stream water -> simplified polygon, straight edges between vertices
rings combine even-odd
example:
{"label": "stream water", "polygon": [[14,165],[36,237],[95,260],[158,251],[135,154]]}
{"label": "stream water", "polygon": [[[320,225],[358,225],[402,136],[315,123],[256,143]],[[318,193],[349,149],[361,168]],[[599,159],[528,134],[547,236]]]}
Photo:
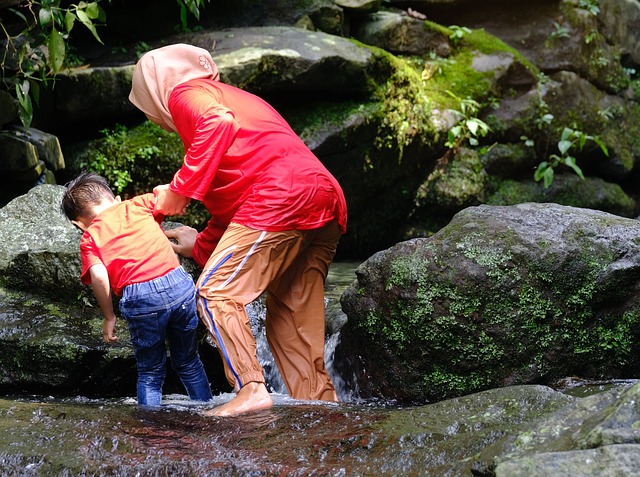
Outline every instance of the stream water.
{"label": "stream water", "polygon": [[[428,476],[447,477],[472,476],[471,469],[477,460],[491,461],[507,437],[525,429],[533,422],[580,398],[539,386],[514,386],[414,408],[399,408],[390,403],[361,401],[352,382],[334,374],[332,366],[337,333],[332,333],[326,347],[327,363],[342,403],[298,402],[288,397],[266,346],[259,323],[263,306],[258,301],[249,309],[258,339],[260,359],[265,368],[274,403],[274,408],[232,418],[207,418],[198,413],[205,405],[178,394],[166,395],[161,409],[140,408],[133,397],[116,399],[60,398],[44,396],[7,396],[0,399],[0,476],[177,476]],[[340,308],[339,299],[345,287],[354,280],[355,263],[336,263],[331,268],[326,289],[328,327],[335,331],[346,318]],[[232,398],[231,393],[215,396],[214,406]]]}

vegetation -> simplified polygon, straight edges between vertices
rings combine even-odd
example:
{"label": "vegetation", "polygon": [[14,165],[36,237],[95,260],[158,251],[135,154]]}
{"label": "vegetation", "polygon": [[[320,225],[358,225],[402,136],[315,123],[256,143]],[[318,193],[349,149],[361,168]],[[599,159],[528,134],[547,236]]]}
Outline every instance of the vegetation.
{"label": "vegetation", "polygon": [[581,168],[577,165],[576,158],[572,154],[576,148],[581,151],[584,147],[587,141],[593,141],[600,147],[604,154],[608,156],[608,149],[598,136],[592,136],[580,131],[565,126],[562,132],[558,147],[559,155],[554,153],[549,156],[549,160],[540,163],[534,174],[534,179],[537,181],[543,180],[544,186],[547,189],[553,181],[555,169],[560,165],[565,165],[574,171],[580,178],[584,179]]}
{"label": "vegetation", "polygon": [[[137,127],[130,130],[120,124],[111,130],[102,130],[104,137],[93,141],[78,154],[69,156],[70,173],[75,174],[85,169],[99,173],[106,178],[116,193],[128,198],[143,193],[150,192],[155,185],[169,183],[182,164],[184,151],[180,138],[175,134],[166,131],[148,120]],[[189,207],[186,214],[180,217],[181,222],[199,229],[203,228],[210,216],[200,202],[194,201]]]}
{"label": "vegetation", "polygon": [[[14,92],[18,101],[20,119],[25,127],[30,127],[33,115],[33,103],[38,101],[40,84],[46,85],[73,56],[69,52],[68,44],[75,25],[80,23],[90,31],[97,42],[102,43],[95,26],[106,23],[106,15],[98,0],[90,2],[82,1],[70,4],[61,0],[25,0],[14,8],[7,8],[8,15],[0,19],[0,29],[4,35],[4,40],[0,45],[0,67],[3,84],[7,89]],[[188,12],[198,19],[200,10],[204,5],[205,0],[177,0],[180,7],[180,18],[182,26],[186,28]]]}

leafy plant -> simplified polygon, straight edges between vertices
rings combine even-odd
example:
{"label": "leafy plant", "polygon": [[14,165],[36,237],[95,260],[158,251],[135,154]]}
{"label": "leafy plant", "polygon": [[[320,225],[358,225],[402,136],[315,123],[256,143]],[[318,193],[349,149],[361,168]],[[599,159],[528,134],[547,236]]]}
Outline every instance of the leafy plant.
{"label": "leafy plant", "polygon": [[554,41],[561,38],[568,38],[571,36],[569,28],[561,25],[555,21],[553,22],[554,32],[550,33],[545,41],[545,47],[549,48]]}
{"label": "leafy plant", "polygon": [[[99,43],[103,43],[97,32],[96,26],[106,24],[106,15],[100,4],[101,0],[87,1],[82,0],[77,3],[62,2],[62,0],[24,0],[15,8],[3,9],[12,14],[14,20],[18,20],[18,30],[0,20],[0,29],[6,40],[0,44],[0,70],[3,83],[10,91],[14,91],[18,102],[20,120],[25,127],[29,127],[33,117],[33,103],[38,103],[40,83],[46,85],[49,79],[55,78],[56,74],[71,60],[77,65],[79,61],[78,57],[70,54],[68,46],[71,32],[77,23],[84,25]],[[178,0],[181,22],[186,25],[188,12],[199,19],[200,9],[206,0]]]}
{"label": "leafy plant", "polygon": [[481,104],[470,98],[461,99],[449,90],[445,92],[458,101],[459,101],[459,110],[449,110],[457,116],[457,122],[447,131],[447,139],[444,144],[448,149],[438,160],[433,172],[429,176],[427,180],[427,184],[435,180],[443,174],[450,159],[466,141],[472,147],[479,146],[479,139],[487,135],[490,131],[489,126],[483,121],[476,116],[481,108]]}
{"label": "leafy plant", "polygon": [[447,93],[459,101],[459,110],[451,110],[458,118],[457,123],[448,131],[445,146],[451,149],[455,149],[459,147],[466,141],[472,146],[479,146],[479,138],[486,136],[490,130],[489,126],[483,121],[476,116],[480,109],[480,104],[476,101],[470,98],[462,99],[457,97],[454,93],[447,91]]}
{"label": "leafy plant", "polygon": [[58,73],[65,63],[67,52],[66,44],[77,20],[91,31],[96,40],[102,43],[96,31],[95,24],[104,21],[105,15],[97,0],[93,2],[81,2],[61,8],[61,0],[43,0],[39,2],[28,0],[21,9],[13,8],[5,9],[20,19],[23,29],[16,35],[12,35],[1,21],[0,27],[6,38],[0,66],[3,81],[9,86],[13,84],[19,107],[19,116],[24,126],[29,128],[33,114],[33,101],[37,102],[39,95],[39,84]]}
{"label": "leafy plant", "polygon": [[451,31],[449,37],[455,46],[463,37],[471,32],[470,28],[465,27],[461,27],[457,25],[451,25],[448,27]]}
{"label": "leafy plant", "polygon": [[581,169],[577,164],[575,156],[572,155],[572,151],[577,147],[580,152],[588,141],[593,141],[599,146],[606,156],[608,156],[608,149],[599,137],[588,135],[581,131],[566,127],[564,127],[560,140],[557,145],[560,155],[556,154],[551,154],[548,161],[544,161],[540,163],[534,174],[534,179],[538,181],[542,180],[544,185],[545,189],[550,186],[554,178],[556,168],[561,165],[565,165],[574,171],[580,178],[585,179]]}
{"label": "leafy plant", "polygon": [[581,9],[586,10],[589,14],[593,16],[597,16],[600,11],[599,4],[598,0],[579,0],[577,7]]}
{"label": "leafy plant", "polygon": [[204,6],[205,0],[176,0],[180,8],[180,18],[182,30],[185,31],[187,30],[188,22],[188,13],[191,13],[198,21],[200,18],[200,8]]}

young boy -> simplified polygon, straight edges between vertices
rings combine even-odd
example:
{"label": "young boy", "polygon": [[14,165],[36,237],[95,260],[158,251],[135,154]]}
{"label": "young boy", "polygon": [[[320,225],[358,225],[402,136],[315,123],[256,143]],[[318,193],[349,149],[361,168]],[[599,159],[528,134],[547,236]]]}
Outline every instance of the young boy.
{"label": "young boy", "polygon": [[81,281],[92,286],[103,315],[103,340],[110,344],[118,340],[115,334],[116,323],[111,292],[120,297],[119,308],[129,327],[138,369],[137,390],[138,403],[147,406],[160,406],[162,396],[162,387],[166,374],[166,338],[169,343],[171,365],[180,378],[190,398],[201,401],[212,400],[211,389],[198,353],[196,328],[199,321],[195,304],[195,291],[193,279],[182,267],[160,225],[164,216],[154,216],[154,195],[150,192],[125,201],[114,195],[105,178],[93,173],[83,173],[68,184],[62,200],[61,209],[68,219],[83,232],[80,244],[82,266]]}

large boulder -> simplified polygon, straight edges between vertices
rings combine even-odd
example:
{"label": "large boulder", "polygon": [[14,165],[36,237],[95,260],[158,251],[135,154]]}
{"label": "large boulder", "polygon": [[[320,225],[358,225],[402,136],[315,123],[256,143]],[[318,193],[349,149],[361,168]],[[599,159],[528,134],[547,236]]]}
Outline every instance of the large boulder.
{"label": "large boulder", "polygon": [[345,291],[341,302],[349,320],[342,330],[342,341],[336,351],[337,361],[356,367],[357,385],[364,396],[383,396],[404,402],[431,401],[498,386],[545,382],[573,375],[591,378],[633,377],[638,375],[640,304],[640,222],[597,211],[556,205],[531,203],[505,207],[487,206],[470,207],[457,214],[449,224],[430,238],[409,240],[372,256],[356,270],[357,280]]}
{"label": "large boulder", "polygon": [[80,234],[59,210],[64,187],[56,185],[42,185],[32,189],[25,195],[17,197],[0,210],[0,284],[18,289],[37,290],[51,297],[76,297],[82,294],[84,289],[79,280],[80,272],[79,242]]}

